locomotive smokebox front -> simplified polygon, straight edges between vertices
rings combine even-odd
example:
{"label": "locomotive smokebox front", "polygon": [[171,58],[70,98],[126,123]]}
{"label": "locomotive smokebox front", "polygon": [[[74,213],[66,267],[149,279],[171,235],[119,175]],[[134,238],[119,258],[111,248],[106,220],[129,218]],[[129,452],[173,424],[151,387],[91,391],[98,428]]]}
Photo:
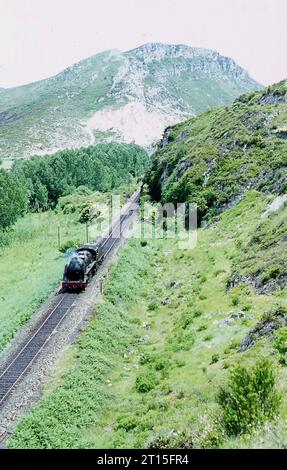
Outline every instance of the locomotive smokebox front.
{"label": "locomotive smokebox front", "polygon": [[74,257],[70,262],[67,267],[66,272],[67,279],[71,281],[80,281],[84,280],[85,274],[85,261],[77,257]]}

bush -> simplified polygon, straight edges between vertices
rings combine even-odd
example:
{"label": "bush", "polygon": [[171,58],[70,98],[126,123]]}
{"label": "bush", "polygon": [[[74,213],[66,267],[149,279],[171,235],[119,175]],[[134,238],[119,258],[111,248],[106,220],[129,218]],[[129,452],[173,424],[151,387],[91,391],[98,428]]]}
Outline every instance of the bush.
{"label": "bush", "polygon": [[193,332],[194,331],[187,330],[183,330],[176,334],[175,336],[171,337],[169,341],[172,345],[172,348],[174,352],[183,351],[188,351],[193,345],[195,341],[195,336]]}
{"label": "bush", "polygon": [[219,361],[219,354],[213,354],[211,358],[211,364],[213,364]]}
{"label": "bush", "polygon": [[132,416],[128,415],[129,416],[120,416],[117,420],[117,429],[123,429],[127,432],[128,432],[133,429],[138,425],[138,422],[136,418]]}
{"label": "bush", "polygon": [[151,301],[148,305],[148,309],[149,311],[153,311],[157,309],[158,307],[158,303],[155,301]]}
{"label": "bush", "polygon": [[147,442],[145,447],[148,449],[191,449],[193,446],[193,438],[192,433],[188,430],[181,431],[167,430],[163,430],[158,433],[155,433]]}
{"label": "bush", "polygon": [[211,341],[213,337],[211,334],[209,334],[204,337],[204,341]]}
{"label": "bush", "polygon": [[180,317],[177,323],[180,328],[185,329],[192,323],[193,323],[193,314],[189,312],[183,312]]}
{"label": "bush", "polygon": [[149,364],[151,368],[153,368],[157,371],[158,371],[169,368],[170,364],[169,357],[165,354],[163,354],[149,353],[148,352],[141,355],[139,362],[142,365]]}
{"label": "bush", "polygon": [[233,306],[237,306],[239,303],[239,298],[238,296],[234,296],[231,301]]}
{"label": "bush", "polygon": [[280,403],[280,395],[276,388],[276,378],[274,368],[270,362],[265,358],[260,360],[250,369],[242,365],[237,365],[230,373],[227,387],[221,387],[217,399],[222,411],[222,416],[224,427],[229,435],[235,435],[249,431],[255,426],[274,416],[278,411]]}
{"label": "bush", "polygon": [[161,371],[165,369],[166,370],[168,369],[170,364],[168,358],[161,356],[159,356],[155,358],[154,363],[154,367],[156,371]]}
{"label": "bush", "polygon": [[275,349],[279,352],[280,356],[280,361],[282,364],[286,364],[286,359],[287,359],[286,355],[287,351],[287,328],[281,328],[276,334],[274,344]]}
{"label": "bush", "polygon": [[137,376],[136,381],[136,390],[140,393],[146,393],[153,389],[157,384],[156,375],[154,371],[152,370],[147,370],[143,372],[142,372]]}
{"label": "bush", "polygon": [[207,326],[205,325],[200,325],[197,330],[198,332],[203,331],[207,329]]}
{"label": "bush", "polygon": [[69,249],[73,248],[77,249],[80,244],[80,241],[78,240],[69,240],[60,246],[59,251],[63,253],[64,253]]}

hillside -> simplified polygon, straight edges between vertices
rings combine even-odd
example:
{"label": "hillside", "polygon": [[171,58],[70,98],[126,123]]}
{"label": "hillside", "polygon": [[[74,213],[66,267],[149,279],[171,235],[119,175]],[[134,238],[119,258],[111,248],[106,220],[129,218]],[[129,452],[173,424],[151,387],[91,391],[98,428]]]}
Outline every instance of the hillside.
{"label": "hillside", "polygon": [[200,220],[209,218],[239,201],[250,188],[279,195],[286,192],[287,158],[287,80],[266,89],[239,97],[232,106],[208,111],[196,117],[167,129],[160,147],[155,154],[154,164],[146,179],[152,195],[156,200],[178,202],[187,201],[197,203]]}
{"label": "hillside", "polygon": [[0,90],[0,158],[5,159],[17,158],[33,154],[53,153],[57,149],[84,146],[103,141],[115,140],[134,142],[149,148],[155,141],[159,140],[165,127],[209,108],[231,103],[236,97],[245,92],[258,89],[259,85],[240,67],[231,59],[222,56],[215,51],[188,47],[180,45],[147,44],[136,49],[123,53],[115,50],[103,52],[72,66],[55,76],[45,80],[12,89]]}
{"label": "hillside", "polygon": [[[257,225],[274,198],[250,190],[240,203],[222,213],[217,223],[198,231],[198,245],[193,249],[181,250],[175,239],[131,240],[122,252],[119,261],[105,283],[104,294],[88,324],[78,341],[60,359],[50,384],[45,388],[43,397],[22,420],[13,433],[7,445],[12,448],[210,448],[217,447],[286,448],[286,394],[287,382],[286,353],[287,323],[286,290],[261,295],[246,284],[227,289],[234,263],[245,255],[245,246],[257,232]],[[233,385],[236,406],[231,417],[237,426],[231,429],[218,397],[222,386],[226,389],[235,366],[239,377],[239,390]],[[286,208],[270,214],[271,226],[286,218]],[[258,396],[258,382],[250,380],[251,374],[260,381],[259,404],[256,400]],[[276,396],[279,392],[282,400],[278,407]]]}
{"label": "hillside", "polygon": [[195,246],[183,249],[173,231],[169,231],[168,221],[160,237],[142,239],[135,237],[127,242],[111,272],[104,282],[103,294],[76,343],[66,350],[58,363],[51,381],[45,388],[41,398],[15,427],[8,441],[10,448],[228,448],[286,448],[287,334],[287,255],[286,137],[287,83],[283,82],[258,92],[241,96],[232,106],[211,111],[167,129],[142,191],[141,202],[147,202],[148,209],[142,216],[148,227],[153,223],[155,206],[150,199],[149,192],[155,200],[180,202],[185,200],[198,203],[201,222]]}

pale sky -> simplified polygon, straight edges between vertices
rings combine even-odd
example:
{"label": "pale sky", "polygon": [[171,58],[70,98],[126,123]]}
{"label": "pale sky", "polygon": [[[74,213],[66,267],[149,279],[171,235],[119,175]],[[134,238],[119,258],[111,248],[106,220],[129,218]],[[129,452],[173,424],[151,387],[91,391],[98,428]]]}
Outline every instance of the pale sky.
{"label": "pale sky", "polygon": [[222,54],[233,58],[239,64],[248,70],[251,76],[263,84],[269,84],[287,78],[287,0],[282,0],[0,0],[0,86],[9,87],[27,83],[52,76],[73,63],[107,49],[128,50],[147,42],[159,42],[171,44],[179,44],[216,49]]}

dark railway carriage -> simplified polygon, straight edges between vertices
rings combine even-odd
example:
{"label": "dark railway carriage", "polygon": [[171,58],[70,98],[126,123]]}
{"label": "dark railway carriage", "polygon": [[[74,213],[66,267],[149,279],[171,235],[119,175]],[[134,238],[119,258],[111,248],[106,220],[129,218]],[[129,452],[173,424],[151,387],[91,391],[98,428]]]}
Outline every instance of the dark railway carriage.
{"label": "dark railway carriage", "polygon": [[101,246],[98,244],[86,244],[79,247],[70,261],[65,267],[64,274],[62,282],[62,290],[81,290],[85,288],[90,278],[94,275],[97,270],[103,259],[103,254]]}

